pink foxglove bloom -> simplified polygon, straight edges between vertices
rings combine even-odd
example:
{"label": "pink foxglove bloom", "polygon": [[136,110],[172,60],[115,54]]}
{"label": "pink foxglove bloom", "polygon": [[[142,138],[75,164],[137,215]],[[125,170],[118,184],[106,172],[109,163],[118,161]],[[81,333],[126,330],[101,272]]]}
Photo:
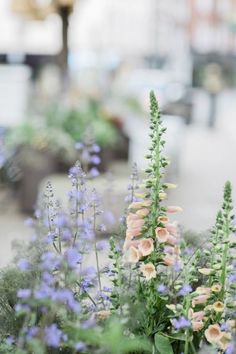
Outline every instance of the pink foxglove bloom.
{"label": "pink foxglove bloom", "polygon": [[133,202],[129,205],[129,209],[140,209],[144,207],[150,206],[151,205],[151,201],[149,200],[144,200],[146,201],[138,202]]}
{"label": "pink foxglove bloom", "polygon": [[142,218],[143,217],[147,216],[149,213],[149,209],[145,208],[141,208],[143,209],[138,210],[136,213],[137,216]]}
{"label": "pink foxglove bloom", "polygon": [[157,273],[156,272],[155,266],[151,263],[146,263],[148,264],[143,264],[140,269],[143,275],[146,279],[147,280],[152,280],[150,279],[155,278]]}
{"label": "pink foxglove bloom", "polygon": [[167,243],[171,245],[176,245],[179,241],[177,238],[171,235],[170,234],[167,238]]}
{"label": "pink foxglove bloom", "polygon": [[197,287],[195,291],[197,294],[202,295],[210,295],[211,293],[211,288],[205,287]]}
{"label": "pink foxglove bloom", "polygon": [[204,325],[203,321],[192,321],[191,324],[192,324],[192,328],[194,332],[199,332],[197,331],[203,330],[201,329],[205,326]]}
{"label": "pink foxglove bloom", "polygon": [[127,257],[127,261],[130,263],[137,263],[140,259],[140,253],[138,249],[132,246],[128,249]]}
{"label": "pink foxglove bloom", "polygon": [[218,343],[217,343],[222,350],[227,353],[227,351],[226,351],[229,346],[231,339],[232,341],[232,337],[231,333],[223,332],[221,337]]}
{"label": "pink foxglove bloom", "polygon": [[205,304],[210,296],[211,295],[200,295],[198,296],[194,298],[193,297],[192,304],[193,309],[196,305],[201,304]]}
{"label": "pink foxglove bloom", "polygon": [[167,198],[167,194],[164,192],[160,192],[159,195],[160,200],[163,200]]}
{"label": "pink foxglove bloom", "polygon": [[209,325],[209,326],[205,331],[205,336],[208,342],[214,344],[218,343],[222,336],[222,333],[219,325],[217,324],[213,324],[215,325]]}
{"label": "pink foxglove bloom", "polygon": [[205,312],[204,311],[200,311],[194,312],[193,309],[190,308],[188,315],[188,318],[192,320],[198,321],[202,321],[205,315]]}
{"label": "pink foxglove bloom", "polygon": [[170,266],[171,266],[175,265],[177,258],[176,256],[167,254],[163,259],[163,260],[165,264],[165,265]]}
{"label": "pink foxglove bloom", "polygon": [[216,312],[223,312],[224,310],[224,304],[220,301],[216,301],[213,305],[213,310]]}
{"label": "pink foxglove bloom", "polygon": [[167,229],[169,233],[173,235],[173,236],[177,236],[178,232],[177,225],[177,223],[173,222],[175,223],[168,223],[166,226]]}
{"label": "pink foxglove bloom", "polygon": [[141,229],[139,228],[134,228],[132,229],[127,229],[126,232],[126,238],[130,240],[131,240],[135,237],[139,235],[140,235]]}
{"label": "pink foxglove bloom", "polygon": [[104,320],[110,317],[111,313],[111,311],[109,310],[101,310],[97,312],[96,311],[95,315],[98,319],[103,320]]}
{"label": "pink foxglove bloom", "polygon": [[222,286],[220,284],[216,283],[217,284],[213,284],[211,288],[211,291],[215,293],[219,293],[221,290]]}
{"label": "pink foxglove bloom", "polygon": [[167,224],[169,222],[169,218],[167,216],[163,215],[159,216],[157,220],[159,220],[157,221],[163,224]]}
{"label": "pink foxglove bloom", "polygon": [[181,207],[177,206],[168,206],[167,209],[167,213],[173,213],[182,212],[183,210]]}
{"label": "pink foxglove bloom", "polygon": [[127,223],[128,225],[131,221],[138,220],[141,218],[136,214],[134,213],[130,213],[127,217]]}
{"label": "pink foxglove bloom", "polygon": [[128,222],[128,229],[139,228],[141,229],[143,226],[145,222],[143,219],[136,219],[138,220],[133,220]]}
{"label": "pink foxglove bloom", "polygon": [[168,240],[169,233],[166,228],[157,227],[155,231],[156,235],[157,238],[160,243],[163,243],[167,242],[167,238]]}
{"label": "pink foxglove bloom", "polygon": [[123,246],[123,250],[124,252],[126,251],[131,247],[133,247],[138,248],[139,242],[139,240],[130,240],[126,239]]}
{"label": "pink foxglove bloom", "polygon": [[150,255],[154,250],[154,248],[153,239],[149,238],[145,239],[141,239],[139,242],[138,248],[140,252],[143,257],[146,256]]}

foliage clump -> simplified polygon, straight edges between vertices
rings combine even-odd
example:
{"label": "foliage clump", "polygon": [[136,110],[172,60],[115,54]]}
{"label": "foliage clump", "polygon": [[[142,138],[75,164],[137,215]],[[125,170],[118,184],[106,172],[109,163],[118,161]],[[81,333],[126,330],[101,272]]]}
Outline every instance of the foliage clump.
{"label": "foliage clump", "polygon": [[[31,221],[36,235],[28,245],[29,252],[17,261],[18,269],[3,271],[0,282],[0,315],[4,323],[0,329],[2,344],[0,352],[20,354],[33,353],[39,354],[48,353],[98,353],[121,354],[125,353],[176,354],[193,354],[200,351],[231,354],[235,353],[235,291],[236,274],[235,251],[235,229],[230,182],[225,183],[223,203],[210,236],[203,244],[188,246],[172,216],[182,211],[181,207],[167,205],[167,191],[177,186],[164,180],[165,167],[170,163],[163,153],[165,128],[163,128],[157,100],[153,92],[150,93],[150,111],[151,115],[150,130],[151,143],[147,157],[149,164],[146,170],[146,179],[140,184],[135,167],[132,172],[126,211],[121,223],[121,237],[111,236],[109,245],[97,237],[98,233],[106,230],[102,220],[100,197],[94,189],[88,187],[87,182],[88,176],[77,162],[70,170],[69,175],[72,187],[69,193],[69,203],[68,210],[64,210],[60,204],[54,200],[52,186],[48,184],[41,206],[36,212],[36,219]],[[87,263],[88,255],[94,254],[95,266]],[[101,261],[108,252],[110,261],[104,265]]]}

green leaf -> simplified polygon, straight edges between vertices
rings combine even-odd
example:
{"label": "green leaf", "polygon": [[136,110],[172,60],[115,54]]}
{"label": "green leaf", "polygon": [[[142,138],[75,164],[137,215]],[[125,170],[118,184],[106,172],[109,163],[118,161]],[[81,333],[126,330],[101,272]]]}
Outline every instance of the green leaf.
{"label": "green leaf", "polygon": [[172,347],[168,338],[162,335],[163,334],[156,333],[155,336],[155,344],[156,348],[160,354],[174,354]]}
{"label": "green leaf", "polygon": [[167,335],[165,336],[171,340],[171,341],[175,340],[178,341],[176,340],[181,341],[185,341],[186,339],[186,338],[185,334],[181,334],[175,333],[177,334],[173,333],[175,334]]}

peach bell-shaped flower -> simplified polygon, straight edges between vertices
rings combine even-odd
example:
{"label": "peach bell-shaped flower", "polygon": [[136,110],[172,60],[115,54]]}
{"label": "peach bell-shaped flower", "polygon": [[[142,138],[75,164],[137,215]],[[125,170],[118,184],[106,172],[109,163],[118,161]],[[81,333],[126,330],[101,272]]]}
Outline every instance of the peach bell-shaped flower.
{"label": "peach bell-shaped flower", "polygon": [[171,235],[170,234],[167,238],[167,243],[173,246],[177,244],[179,242],[177,238]]}
{"label": "peach bell-shaped flower", "polygon": [[178,258],[174,255],[172,255],[168,254],[164,256],[163,260],[165,264],[165,265],[170,266],[171,266],[175,265]]}
{"label": "peach bell-shaped flower", "polygon": [[140,235],[141,230],[140,228],[136,228],[130,229],[128,228],[126,231],[126,238],[130,240],[131,240],[135,237],[139,235]]}
{"label": "peach bell-shaped flower", "polygon": [[169,234],[169,233],[166,228],[158,227],[157,227],[155,231],[156,236],[159,242],[161,243],[165,243],[167,241]]}
{"label": "peach bell-shaped flower", "polygon": [[130,263],[137,263],[140,259],[140,255],[141,257],[139,250],[136,248],[132,246],[128,249],[127,257],[127,261]]}
{"label": "peach bell-shaped flower", "polygon": [[138,210],[136,213],[137,216],[142,218],[143,217],[147,216],[149,213],[149,209],[145,208],[141,208],[143,209]]}
{"label": "peach bell-shaped flower", "polygon": [[219,325],[217,324],[213,324],[215,325],[209,325],[209,326],[205,331],[205,336],[208,342],[214,344],[218,343],[220,340],[222,336],[222,333]]}
{"label": "peach bell-shaped flower", "polygon": [[201,304],[205,304],[210,296],[211,295],[200,295],[198,296],[194,298],[193,297],[192,304],[193,309],[196,305]]}
{"label": "peach bell-shaped flower", "polygon": [[152,264],[154,263],[146,263],[148,264],[143,264],[140,269],[143,275],[146,279],[147,280],[152,280],[150,279],[155,278],[157,273],[154,265]]}
{"label": "peach bell-shaped flower", "polygon": [[224,310],[224,303],[220,301],[216,301],[213,305],[213,310],[216,312],[223,312]]}
{"label": "peach bell-shaped flower", "polygon": [[146,201],[137,202],[133,202],[129,205],[129,209],[142,209],[140,208],[146,207],[151,205],[151,201],[149,200],[144,200]]}
{"label": "peach bell-shaped flower", "polygon": [[219,347],[224,351],[226,351],[230,342],[232,338],[232,335],[230,333],[224,332],[223,332],[221,337],[218,343]]}
{"label": "peach bell-shaped flower", "polygon": [[157,221],[163,224],[167,224],[169,222],[169,218],[167,216],[163,215],[159,216],[159,218],[158,216]]}
{"label": "peach bell-shaped flower", "polygon": [[139,220],[141,218],[135,213],[129,213],[126,219],[127,220],[127,224],[128,224],[133,221],[135,220]]}
{"label": "peach bell-shaped flower", "polygon": [[204,326],[204,325],[203,321],[198,321],[192,320],[194,321],[191,321],[193,331],[196,332],[200,331]]}
{"label": "peach bell-shaped flower", "polygon": [[213,284],[211,288],[211,291],[215,293],[219,293],[221,291],[222,287],[220,284],[216,283],[217,284]]}
{"label": "peach bell-shaped flower", "polygon": [[145,238],[147,239],[143,239],[139,240],[139,243],[138,248],[140,252],[143,257],[146,256],[150,255],[154,250],[154,248],[153,239],[149,238]]}
{"label": "peach bell-shaped flower", "polygon": [[167,198],[167,194],[164,192],[160,192],[159,195],[159,197],[161,201],[166,199]]}
{"label": "peach bell-shaped flower", "polygon": [[169,233],[173,235],[174,236],[176,236],[178,234],[177,223],[175,222],[171,223],[168,223],[166,226],[167,229]]}
{"label": "peach bell-shaped flower", "polygon": [[98,319],[103,320],[107,319],[109,316],[110,318],[111,312],[110,310],[102,310],[97,312],[96,311],[95,315]]}
{"label": "peach bell-shaped flower", "polygon": [[182,212],[183,210],[181,207],[177,206],[168,206],[166,210],[168,214],[169,213],[173,213]]}
{"label": "peach bell-shaped flower", "polygon": [[193,309],[190,308],[188,314],[188,318],[191,320],[198,321],[202,321],[205,315],[205,312],[204,311],[200,311],[194,312]]}
{"label": "peach bell-shaped flower", "polygon": [[134,219],[136,220],[132,220],[128,222],[128,229],[131,229],[129,228],[133,229],[133,228],[135,229],[140,228],[140,230],[143,226],[145,222],[143,219]]}
{"label": "peach bell-shaped flower", "polygon": [[203,287],[197,287],[195,291],[197,294],[202,295],[207,295],[211,294],[211,288]]}

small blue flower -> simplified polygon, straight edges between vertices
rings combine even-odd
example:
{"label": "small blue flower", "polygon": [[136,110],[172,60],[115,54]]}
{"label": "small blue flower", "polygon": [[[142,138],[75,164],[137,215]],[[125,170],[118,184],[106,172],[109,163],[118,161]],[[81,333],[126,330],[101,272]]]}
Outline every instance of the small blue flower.
{"label": "small blue flower", "polygon": [[31,339],[35,336],[36,336],[39,330],[40,329],[36,326],[33,326],[29,328],[28,329],[26,337],[28,341],[29,340]]}
{"label": "small blue flower", "polygon": [[74,248],[69,248],[66,252],[66,257],[68,265],[72,268],[76,268],[79,263],[81,263],[82,257],[80,253]]}
{"label": "small blue flower", "polygon": [[5,341],[7,345],[11,346],[14,342],[14,337],[12,336],[8,336],[10,337],[7,337]]}
{"label": "small blue flower", "polygon": [[52,252],[48,251],[48,252],[43,253],[41,258],[42,262],[42,268],[46,270],[50,270],[51,271],[59,267],[60,262],[59,261],[58,257]]}
{"label": "small blue flower", "polygon": [[90,176],[94,178],[99,176],[100,174],[97,168],[94,167],[90,169],[89,174]]}
{"label": "small blue flower", "polygon": [[52,324],[52,325],[46,327],[44,331],[44,336],[46,344],[51,347],[56,348],[60,346],[60,342],[62,337],[62,331],[59,329],[58,328],[56,324]]}
{"label": "small blue flower", "polygon": [[22,271],[24,271],[28,270],[30,265],[27,259],[20,259],[17,264],[18,268]]}
{"label": "small blue flower", "polygon": [[225,352],[225,354],[235,354],[236,347],[234,342],[233,342],[229,343],[229,344]]}
{"label": "small blue flower", "polygon": [[31,293],[31,289],[19,289],[17,293],[17,297],[22,299],[26,299],[30,297],[32,292]]}
{"label": "small blue flower", "polygon": [[157,291],[161,294],[166,294],[167,292],[167,288],[164,284],[160,284],[157,288]]}
{"label": "small blue flower", "polygon": [[100,146],[96,144],[93,144],[92,147],[92,151],[95,153],[99,153],[101,150]]}
{"label": "small blue flower", "polygon": [[90,317],[90,318],[82,322],[81,327],[84,329],[88,329],[94,327],[96,324],[96,322],[94,318],[92,317]]}
{"label": "small blue flower", "polygon": [[236,283],[236,273],[234,273],[230,275],[229,278],[229,282],[234,283]]}
{"label": "small blue flower", "polygon": [[92,155],[91,158],[91,163],[93,163],[95,165],[99,165],[101,162],[101,158],[100,157],[96,155]]}
{"label": "small blue flower", "polygon": [[173,319],[172,322],[173,325],[177,330],[190,327],[191,326],[191,322],[183,316],[178,319]]}
{"label": "small blue flower", "polygon": [[65,227],[68,223],[68,221],[67,217],[63,214],[60,214],[56,216],[54,220],[54,224],[58,227],[61,228]]}
{"label": "small blue flower", "polygon": [[39,288],[35,290],[34,294],[35,298],[39,300],[51,297],[53,293],[53,289],[51,288],[46,284],[41,284]]}
{"label": "small blue flower", "polygon": [[100,240],[102,241],[98,241],[96,245],[98,251],[108,250],[109,249],[109,245],[107,241],[105,240]]}
{"label": "small blue flower", "polygon": [[192,292],[192,287],[188,284],[184,284],[183,286],[178,293],[178,295],[182,296],[186,296],[188,294]]}
{"label": "small blue flower", "polygon": [[80,342],[75,343],[74,348],[79,351],[82,351],[86,349],[87,347],[85,343],[80,341]]}
{"label": "small blue flower", "polygon": [[14,306],[16,307],[14,307],[16,312],[29,312],[30,310],[29,306],[25,304],[19,304],[19,303]]}

